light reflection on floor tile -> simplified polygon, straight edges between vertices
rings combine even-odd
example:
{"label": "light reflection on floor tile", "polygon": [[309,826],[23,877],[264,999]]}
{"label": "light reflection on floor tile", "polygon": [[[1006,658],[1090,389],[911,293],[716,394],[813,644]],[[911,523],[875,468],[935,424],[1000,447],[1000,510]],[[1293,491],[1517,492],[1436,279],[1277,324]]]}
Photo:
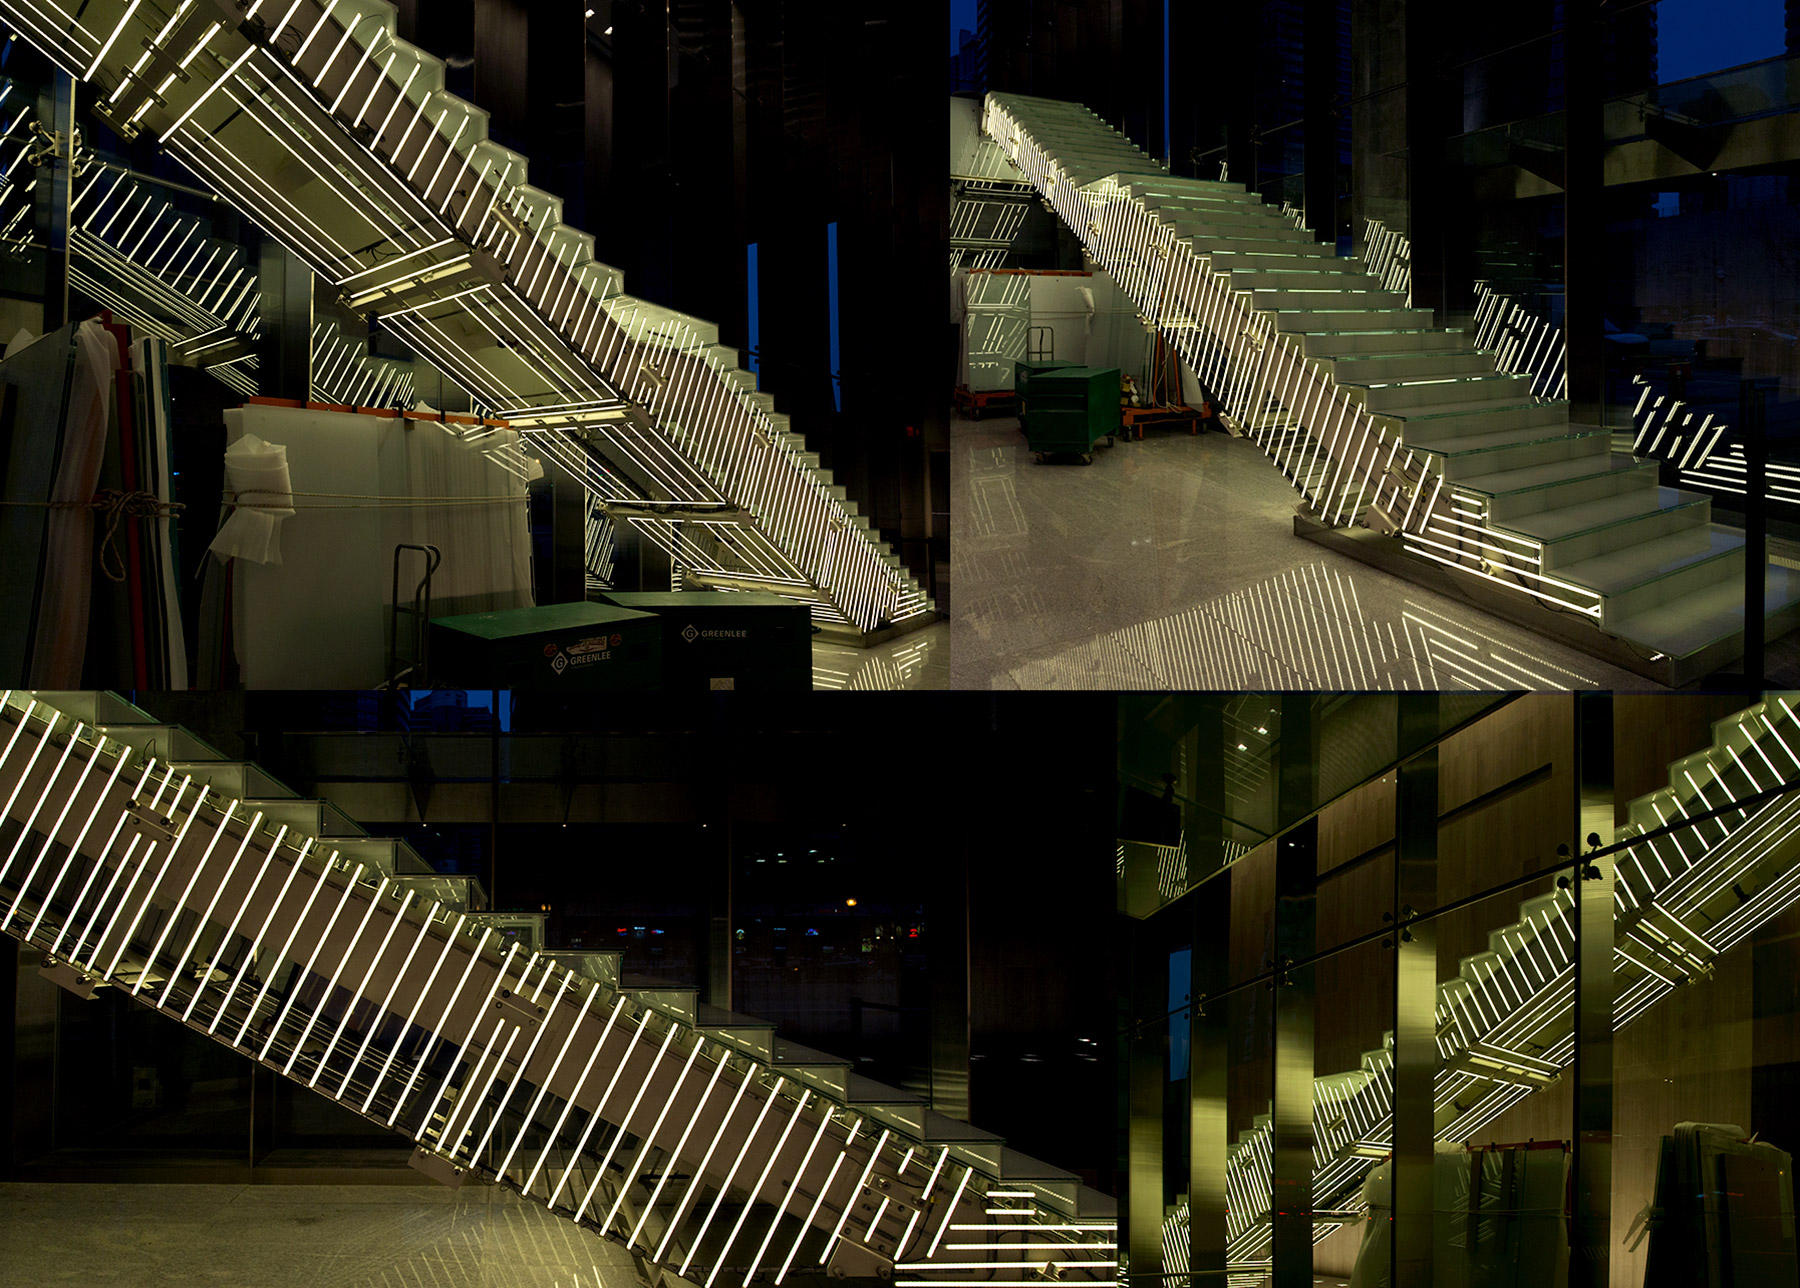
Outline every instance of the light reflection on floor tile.
{"label": "light reflection on floor tile", "polygon": [[1092,466],[1035,464],[1013,419],[952,423],[953,568],[958,606],[954,627],[954,684],[963,688],[1211,689],[1486,689],[1655,688],[1644,678],[1305,540],[1292,532],[1297,495],[1255,444],[1219,435],[1163,435],[1097,452]]}
{"label": "light reflection on floor tile", "polygon": [[452,1191],[425,1186],[304,1186],[0,1184],[0,1281],[25,1284],[247,1284],[302,1288],[636,1288],[638,1281],[628,1252],[508,1192],[480,1185]]}
{"label": "light reflection on floor tile", "polygon": [[813,651],[813,686],[815,690],[856,690],[949,689],[951,624],[941,621],[866,649],[815,640]]}

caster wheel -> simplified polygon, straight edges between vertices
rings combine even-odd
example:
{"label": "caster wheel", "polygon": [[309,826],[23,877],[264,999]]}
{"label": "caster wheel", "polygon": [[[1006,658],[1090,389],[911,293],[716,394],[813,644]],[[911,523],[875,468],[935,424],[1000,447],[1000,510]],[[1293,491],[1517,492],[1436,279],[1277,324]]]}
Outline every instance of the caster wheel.
{"label": "caster wheel", "polygon": [[1084,465],[1089,466],[1093,463],[1093,457],[1091,453],[1082,453],[1082,461]]}
{"label": "caster wheel", "polygon": [[1035,463],[1042,465],[1045,461],[1045,454],[1041,452],[1036,452],[1034,455]]}

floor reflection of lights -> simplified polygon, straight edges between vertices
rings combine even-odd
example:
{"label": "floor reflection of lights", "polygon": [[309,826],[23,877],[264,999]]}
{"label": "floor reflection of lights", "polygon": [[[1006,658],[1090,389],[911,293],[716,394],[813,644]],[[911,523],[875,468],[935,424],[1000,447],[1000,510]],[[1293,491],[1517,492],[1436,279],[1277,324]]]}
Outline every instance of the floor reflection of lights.
{"label": "floor reflection of lights", "polygon": [[942,621],[867,649],[815,641],[813,648],[813,689],[822,690],[883,691],[913,689],[947,689],[950,683],[949,666],[950,624]]}
{"label": "floor reflection of lights", "polygon": [[141,1285],[216,1283],[274,1285],[297,1288],[635,1288],[639,1282],[629,1252],[513,1193],[474,1183],[453,1191],[427,1185],[395,1183],[390,1173],[378,1184],[0,1184],[0,1279],[7,1283],[61,1283]]}
{"label": "floor reflection of lights", "polygon": [[1490,690],[1495,689],[1565,690],[1597,687],[1607,669],[1569,651],[1562,662],[1522,647],[1411,595],[1403,596],[1399,612],[1365,610],[1357,577],[1323,561],[1302,566],[1170,616],[1103,633],[1043,658],[1012,667],[1006,678],[1021,688],[1338,689]]}

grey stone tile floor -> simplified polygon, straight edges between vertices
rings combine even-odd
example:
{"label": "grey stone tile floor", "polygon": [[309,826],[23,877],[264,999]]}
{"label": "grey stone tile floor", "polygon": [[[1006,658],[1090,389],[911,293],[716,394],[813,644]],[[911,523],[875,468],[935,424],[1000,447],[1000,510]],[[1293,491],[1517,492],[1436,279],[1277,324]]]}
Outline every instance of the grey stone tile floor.
{"label": "grey stone tile floor", "polygon": [[0,1184],[0,1285],[118,1285],[133,1288],[205,1285],[238,1288],[634,1288],[639,1283],[628,1252],[498,1187],[471,1186],[452,1191],[429,1185]]}
{"label": "grey stone tile floor", "polygon": [[1093,464],[1035,463],[1014,417],[952,423],[952,575],[958,607],[953,618],[951,675],[954,688],[1233,689],[1652,689],[1651,681],[1293,535],[1292,521],[1298,497],[1254,443],[1217,434],[1149,433],[1144,440],[1097,446]]}

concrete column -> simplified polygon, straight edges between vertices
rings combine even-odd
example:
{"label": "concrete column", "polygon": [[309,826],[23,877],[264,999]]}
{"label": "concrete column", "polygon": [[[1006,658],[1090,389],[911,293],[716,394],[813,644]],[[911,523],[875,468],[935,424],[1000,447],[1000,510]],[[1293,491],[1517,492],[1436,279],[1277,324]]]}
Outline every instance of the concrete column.
{"label": "concrete column", "polygon": [[[1577,951],[1574,1044],[1574,1140],[1569,1288],[1607,1288],[1610,1281],[1613,1111],[1614,916],[1615,862],[1610,856],[1585,863],[1570,882],[1576,904]],[[1588,852],[1590,835],[1603,847],[1613,841],[1613,699],[1611,693],[1583,693],[1571,697],[1577,706],[1579,854]]]}
{"label": "concrete column", "polygon": [[69,320],[69,242],[71,211],[71,172],[69,163],[75,120],[76,85],[71,75],[57,69],[39,97],[38,116],[44,127],[60,136],[57,156],[47,158],[39,169],[34,199],[37,231],[44,244],[43,320],[42,333],[48,333],[65,325]]}
{"label": "concrete column", "polygon": [[1604,109],[1602,78],[1598,73],[1603,51],[1599,0],[1576,0],[1564,7],[1563,93],[1565,106],[1564,178],[1564,278],[1568,384],[1571,420],[1578,424],[1602,424],[1604,396],[1604,328],[1606,269],[1606,226],[1603,183]]}
{"label": "concrete column", "polygon": [[1337,242],[1337,185],[1339,120],[1335,103],[1338,92],[1338,0],[1304,0],[1302,19],[1304,190],[1305,219],[1319,243]]}
{"label": "concrete column", "polygon": [[1408,152],[1407,184],[1409,211],[1406,230],[1411,244],[1412,303],[1415,307],[1432,309],[1437,323],[1444,324],[1447,293],[1445,274],[1446,227],[1451,211],[1444,154],[1445,142],[1453,124],[1442,64],[1446,53],[1445,27],[1450,16],[1440,4],[1410,3],[1405,9],[1404,32],[1406,80],[1405,139]]}
{"label": "concrete column", "polygon": [[[1435,922],[1410,920],[1438,906],[1438,752],[1435,745],[1398,766],[1396,791],[1394,1084],[1392,1284],[1399,1288],[1428,1288],[1433,1283],[1434,1209],[1434,1086],[1438,1064],[1436,1000],[1437,974]],[[1439,725],[1438,694],[1400,696],[1399,729],[1401,752],[1433,740]]]}
{"label": "concrete column", "polygon": [[1131,935],[1130,1034],[1128,1038],[1126,1222],[1125,1243],[1131,1277],[1154,1283],[1164,1270],[1162,1227],[1164,1208],[1164,1087],[1166,1079],[1168,1025],[1157,1018],[1166,1010],[1168,957],[1160,936],[1148,925],[1139,922]]}
{"label": "concrete column", "polygon": [[258,340],[258,383],[263,396],[302,400],[311,399],[311,348],[313,324],[313,273],[297,256],[270,236],[260,237],[259,264],[262,327]]}
{"label": "concrete column", "polygon": [[1276,753],[1278,774],[1277,821],[1282,830],[1276,840],[1275,977],[1273,984],[1273,1080],[1272,1247],[1274,1288],[1309,1288],[1312,1283],[1313,1187],[1313,1082],[1315,1071],[1315,970],[1309,966],[1288,966],[1316,952],[1317,818],[1318,731],[1311,694],[1284,698]]}
{"label": "concrete column", "polygon": [[[1228,988],[1231,932],[1231,874],[1229,869],[1204,878],[1204,884],[1188,896],[1192,919],[1191,994],[1193,1001],[1189,1014],[1189,1148],[1187,1187],[1190,1205],[1189,1270],[1201,1284],[1223,1284],[1226,1266],[1228,1120],[1229,1002],[1206,1002]],[[1216,695],[1192,700],[1195,720],[1187,735],[1188,796],[1194,803],[1187,822],[1190,882],[1202,879],[1197,864],[1217,865],[1222,857],[1224,799],[1224,697]]]}

